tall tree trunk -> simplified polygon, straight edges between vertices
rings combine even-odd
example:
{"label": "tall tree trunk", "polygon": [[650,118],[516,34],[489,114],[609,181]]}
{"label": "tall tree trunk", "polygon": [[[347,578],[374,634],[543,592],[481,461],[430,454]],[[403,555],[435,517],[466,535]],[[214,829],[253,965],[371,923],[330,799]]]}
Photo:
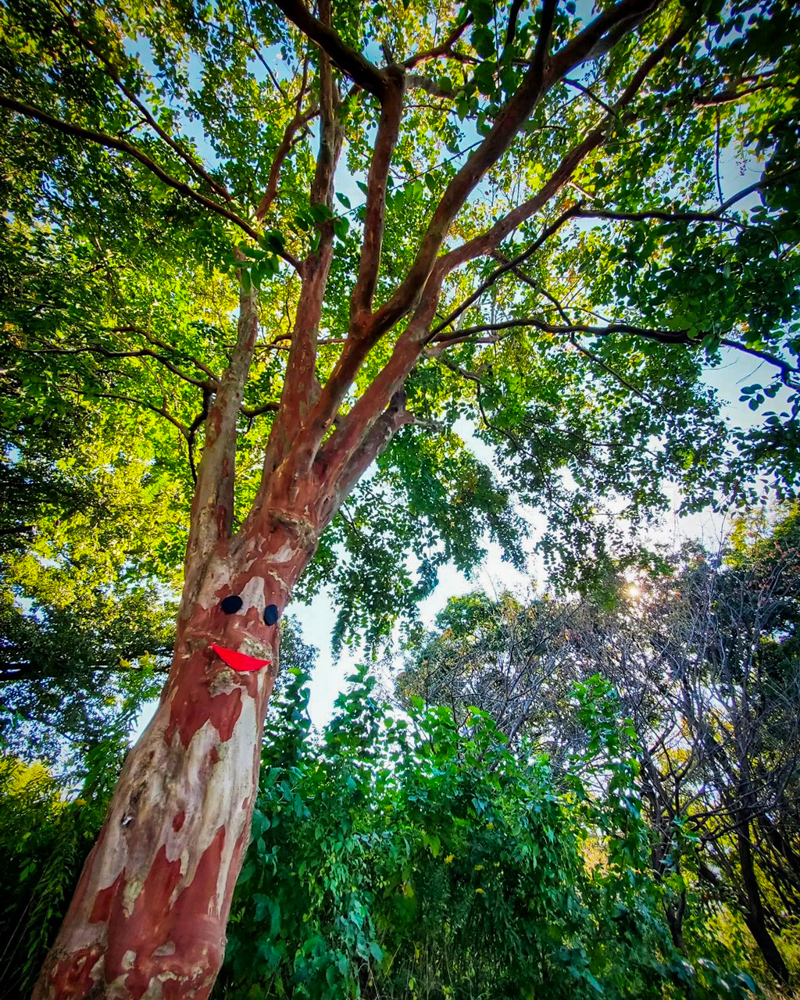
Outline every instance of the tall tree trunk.
{"label": "tall tree trunk", "polygon": [[[380,69],[345,44],[331,27],[331,0],[320,0],[318,20],[302,2],[279,0],[277,5],[319,49],[320,143],[309,203],[331,207],[346,118],[332,64],[379,100],[381,108],[368,177],[364,231],[345,344],[321,387],[315,359],[335,235],[332,213],[316,225],[317,244],[302,262],[283,252],[302,280],[281,398],[267,444],[261,485],[241,531],[233,539],[236,431],[258,330],[257,293],[242,276],[237,340],[208,415],[187,547],[185,586],[172,671],[156,716],[127,760],[99,840],[88,859],[68,915],[35,989],[35,1000],[187,1000],[208,997],[223,956],[226,920],[248,835],[258,777],[261,731],[275,668],[235,673],[235,654],[275,661],[278,650],[278,629],[262,617],[267,606],[282,611],[322,532],[346,496],[401,426],[415,419],[406,409],[404,384],[424,350],[459,341],[444,331],[453,319],[433,328],[442,283],[454,269],[495,251],[508,236],[552,201],[584,158],[606,141],[607,124],[600,124],[569,150],[541,189],[482,233],[441,255],[453,222],[480,182],[503,156],[550,88],[597,52],[605,52],[652,14],[658,0],[624,0],[596,18],[551,55],[556,3],[546,3],[532,61],[485,136],[450,180],[421,237],[413,263],[380,307],[374,308],[384,234],[389,171],[399,134],[407,76],[403,64]],[[690,30],[683,21],[644,59],[610,111],[615,117],[629,106],[652,69]],[[351,406],[347,398],[373,348],[404,319],[389,357]],[[568,218],[572,208],[544,230],[532,252]],[[75,129],[35,110],[35,117],[72,134]],[[219,603],[232,596],[242,597],[241,610]],[[242,221],[218,205],[216,209],[241,226]],[[29,113],[28,106],[13,102],[15,112]]]}
{"label": "tall tree trunk", "polygon": [[771,972],[779,982],[785,983],[789,981],[788,969],[766,924],[766,918],[753,862],[752,849],[749,838],[750,828],[749,822],[745,822],[742,829],[737,833],[737,843],[743,886],[746,897],[746,906],[744,912],[745,921]]}
{"label": "tall tree trunk", "polygon": [[[68,914],[34,991],[34,1000],[77,1000],[83,998],[125,1000],[201,1000],[209,995],[224,955],[226,925],[235,884],[248,842],[251,817],[258,781],[263,720],[277,670],[279,626],[265,624],[264,609],[272,605],[282,612],[292,587],[310,557],[312,548],[294,527],[272,517],[270,533],[242,535],[216,548],[200,581],[187,580],[186,592],[198,595],[191,607],[182,610],[171,672],[155,716],[127,758],[100,836],[86,863]],[[256,659],[244,663],[248,667],[269,659],[271,665],[244,671],[232,669],[212,646]],[[228,614],[219,602],[234,595],[242,598],[241,608]]]}

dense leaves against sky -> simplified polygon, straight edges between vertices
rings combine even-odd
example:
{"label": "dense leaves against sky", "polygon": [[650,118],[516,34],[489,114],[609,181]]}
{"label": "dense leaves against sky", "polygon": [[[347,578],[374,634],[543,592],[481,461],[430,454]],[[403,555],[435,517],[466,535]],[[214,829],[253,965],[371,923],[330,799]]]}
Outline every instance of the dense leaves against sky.
{"label": "dense leaves against sky", "polygon": [[[384,635],[396,615],[430,591],[445,560],[469,572],[493,537],[514,562],[522,560],[520,502],[547,514],[546,554],[583,585],[623,545],[621,525],[644,522],[667,503],[660,484],[677,479],[689,509],[714,499],[721,485],[742,495],[759,474],[785,492],[793,489],[797,449],[797,51],[790,43],[800,30],[795,4],[777,1],[660,5],[639,31],[548,89],[512,145],[488,171],[455,218],[440,252],[463,261],[447,273],[425,347],[404,382],[408,420],[371,473],[344,503],[303,583],[306,594],[331,583],[342,611],[336,635]],[[43,415],[89,441],[81,460],[115,464],[130,491],[170,497],[172,512],[147,539],[151,567],[168,576],[179,565],[206,415],[235,338],[235,268],[260,288],[261,330],[239,420],[237,510],[240,518],[258,483],[259,464],[283,384],[299,291],[294,266],[330,236],[335,249],[317,337],[316,378],[324,386],[339,356],[364,233],[368,174],[379,110],[369,86],[334,71],[345,144],[333,196],[315,204],[309,194],[320,128],[318,50],[276,8],[264,3],[58,5],[39,1],[1,6],[0,87],[2,142],[3,391],[8,476],[17,460],[42,461],[31,423]],[[519,85],[534,56],[542,13],[513,4],[505,11],[476,0],[456,8],[419,4],[335,5],[331,23],[344,42],[371,60],[404,62],[408,89],[386,180],[385,240],[376,287],[377,305],[389,301],[411,266],[433,211]],[[701,371],[741,355],[759,372],[742,393],[761,418],[753,430],[729,437]],[[343,414],[388,361],[403,320],[367,355]],[[586,25],[588,9],[550,5],[554,51]],[[59,470],[52,491],[92,489],[53,452]],[[32,487],[22,505],[43,502]],[[9,511],[14,529],[30,520]]]}

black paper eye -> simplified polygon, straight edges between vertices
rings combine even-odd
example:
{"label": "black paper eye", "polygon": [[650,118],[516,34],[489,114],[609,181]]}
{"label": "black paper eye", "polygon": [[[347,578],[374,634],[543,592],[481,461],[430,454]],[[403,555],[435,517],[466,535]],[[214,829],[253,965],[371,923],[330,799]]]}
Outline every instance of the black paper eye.
{"label": "black paper eye", "polygon": [[237,612],[242,608],[243,602],[241,597],[237,595],[230,595],[222,600],[220,603],[221,608],[225,614],[232,614]]}
{"label": "black paper eye", "polygon": [[274,604],[270,604],[265,608],[264,615],[264,620],[267,626],[271,626],[276,623],[280,615],[278,607]]}

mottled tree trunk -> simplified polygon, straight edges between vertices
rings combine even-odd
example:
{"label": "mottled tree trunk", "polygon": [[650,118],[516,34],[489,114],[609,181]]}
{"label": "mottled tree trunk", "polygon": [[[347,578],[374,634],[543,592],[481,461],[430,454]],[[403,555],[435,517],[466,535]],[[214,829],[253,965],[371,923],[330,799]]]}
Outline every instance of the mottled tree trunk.
{"label": "mottled tree trunk", "polygon": [[[263,720],[277,670],[278,626],[265,624],[263,612],[271,603],[283,610],[292,585],[310,556],[309,546],[298,544],[296,532],[280,526],[258,540],[237,537],[223,552],[215,551],[199,584],[187,580],[187,589],[199,595],[191,608],[182,611],[171,673],[156,714],[126,761],[103,828],[85,865],[72,904],[34,992],[36,1000],[198,998],[208,997],[223,959],[226,927],[233,890],[248,842],[251,816],[258,783]],[[231,669],[212,648],[212,644],[270,662],[270,666],[243,672]],[[240,611],[226,615],[219,602],[234,593],[243,599]]]}

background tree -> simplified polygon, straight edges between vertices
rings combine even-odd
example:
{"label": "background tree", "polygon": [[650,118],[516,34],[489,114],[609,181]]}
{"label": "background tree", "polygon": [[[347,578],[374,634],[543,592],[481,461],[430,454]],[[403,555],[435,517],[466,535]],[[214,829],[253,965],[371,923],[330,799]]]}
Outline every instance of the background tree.
{"label": "background tree", "polygon": [[785,983],[790,973],[773,935],[787,931],[797,917],[797,782],[800,771],[800,665],[797,654],[799,544],[797,509],[791,509],[772,529],[752,518],[741,520],[726,551],[713,557],[694,544],[672,560],[670,573],[630,584],[620,580],[620,602],[615,609],[572,600],[539,599],[526,606],[507,597],[493,603],[478,595],[453,601],[438,618],[437,629],[412,650],[407,670],[398,678],[398,691],[405,700],[417,690],[431,703],[452,705],[456,717],[465,725],[472,705],[490,713],[512,740],[530,739],[568,774],[573,754],[585,750],[585,735],[569,698],[570,686],[600,672],[619,693],[638,738],[640,767],[637,783],[648,822],[652,870],[668,889],[664,903],[675,946],[685,950],[685,921],[693,934],[703,895],[712,907],[722,904],[741,914],[772,975]]}
{"label": "background tree", "polygon": [[[545,545],[574,577],[589,576],[587,554],[602,568],[624,521],[637,523],[666,502],[658,484],[677,477],[695,504],[744,474],[737,462],[719,470],[726,439],[701,368],[729,346],[771,364],[777,381],[749,390],[754,407],[783,390],[789,409],[740,444],[747,457],[766,456],[791,488],[796,412],[795,98],[797,14],[791,4],[741,3],[699,5],[623,0],[588,17],[550,0],[530,11],[517,4],[354,8],[222,1],[207,7],[36,3],[2,11],[0,106],[4,111],[4,262],[9,290],[3,309],[13,356],[8,392],[45,410],[79,398],[106,415],[107,442],[117,425],[134,436],[146,469],[176,465],[167,430],[189,460],[180,483],[191,503],[173,667],[156,717],[125,765],[101,838],[88,864],[36,995],[140,994],[163,983],[184,996],[207,996],[221,960],[227,915],[255,798],[262,722],[277,663],[277,623],[311,559],[305,588],[331,581],[343,607],[340,628],[383,634],[397,608],[430,590],[442,560],[467,568],[479,560],[485,527],[518,560],[521,524],[511,497],[546,508],[553,528]],[[728,196],[718,191],[723,154],[763,158],[759,179]],[[496,449],[502,479],[474,457],[454,429],[464,415]],[[233,674],[211,643],[274,665],[270,671]],[[598,502],[616,497],[615,518],[594,516]],[[408,543],[421,562],[416,580],[406,565]],[[355,488],[379,455],[378,472]],[[365,203],[349,205],[361,184]]]}
{"label": "background tree", "polygon": [[[0,515],[4,526],[0,551],[0,721],[3,747],[21,757],[63,763],[70,746],[87,747],[105,739],[116,707],[156,696],[163,679],[155,680],[153,671],[166,671],[174,640],[175,577],[158,551],[170,531],[169,508],[176,495],[168,476],[150,469],[124,446],[121,434],[111,448],[90,430],[98,416],[86,407],[69,408],[34,424],[36,414],[29,403],[4,409],[5,453],[0,465]],[[156,516],[164,527],[144,538],[141,526],[147,516]]]}

